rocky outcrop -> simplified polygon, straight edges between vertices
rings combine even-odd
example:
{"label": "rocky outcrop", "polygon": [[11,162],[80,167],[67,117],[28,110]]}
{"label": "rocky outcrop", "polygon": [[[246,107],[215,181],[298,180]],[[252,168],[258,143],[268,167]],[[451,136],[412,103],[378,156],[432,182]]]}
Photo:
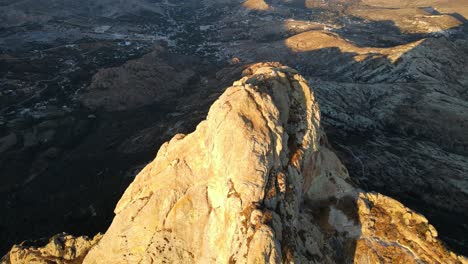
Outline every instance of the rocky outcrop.
{"label": "rocky outcrop", "polygon": [[[213,75],[235,56],[238,63],[277,60],[296,68],[312,83],[322,110],[322,122],[338,154],[359,186],[394,197],[427,216],[438,229],[441,239],[460,253],[468,254],[466,245],[468,196],[466,127],[467,123],[466,18],[467,5],[462,1],[394,1],[373,0],[355,1],[243,0],[165,1],[143,0],[115,1],[26,0],[5,2],[0,8],[1,31],[0,94],[0,175],[4,176],[0,192],[0,254],[13,244],[28,238],[49,236],[63,230],[88,235],[104,230],[112,219],[114,203],[140,168],[154,157],[154,151],[173,134],[191,132],[222,89],[206,88],[210,86],[223,87]],[[167,41],[168,53],[188,54],[196,64],[151,49],[156,40]],[[93,109],[91,113],[81,108],[81,102]],[[77,205],[70,208],[70,201]]]}
{"label": "rocky outcrop", "polygon": [[82,263],[84,258],[92,246],[93,246],[101,239],[102,235],[100,233],[91,239],[87,237],[75,237],[63,233],[50,238],[46,245],[43,245],[42,241],[35,241],[34,243],[28,242],[24,242],[19,245],[15,245],[5,257],[1,259],[0,263],[3,264],[26,263],[34,263],[39,264],[43,263],[74,264]]}
{"label": "rocky outcrop", "polygon": [[263,11],[269,10],[271,7],[263,0],[248,0],[243,3],[243,7],[247,8],[247,9]]}
{"label": "rocky outcrop", "polygon": [[410,210],[394,199],[375,193],[369,193],[365,194],[361,193],[358,202],[358,213],[360,221],[360,226],[361,234],[357,241],[355,254],[355,263],[386,263],[390,260],[395,263],[467,263],[467,259],[448,251],[437,239],[438,233],[425,217]]}
{"label": "rocky outcrop", "polygon": [[[364,264],[363,257],[371,256],[377,261],[381,256],[395,258],[458,261],[436,241],[434,228],[390,198],[369,194],[361,194],[350,182],[346,170],[329,147],[320,125],[319,107],[305,80],[292,69],[275,64],[253,65],[244,72],[245,76],[231,87],[213,104],[207,117],[191,135],[178,135],[162,146],[155,160],[144,168],[122,197],[115,210],[116,216],[111,226],[104,236],[85,258],[83,263],[101,263],[218,262],[260,263],[271,262],[313,262],[332,263],[342,260],[354,260]],[[51,253],[44,254],[53,242],[43,249],[33,249],[25,253],[14,248],[9,255],[11,263],[19,254],[25,260],[30,256],[47,259]],[[405,226],[421,224],[422,239],[408,255],[407,245],[399,241],[413,240],[419,234]],[[402,220],[395,223],[400,229],[388,224],[388,218]],[[331,241],[339,244],[343,251],[338,253]],[[389,237],[388,229],[397,230],[396,235]],[[353,252],[354,241],[357,251]]]}
{"label": "rocky outcrop", "polygon": [[[103,238],[97,237],[86,245],[92,246],[82,263],[326,263],[445,263],[467,263],[466,259],[448,251],[437,239],[437,231],[424,217],[412,211],[393,199],[376,193],[366,193],[355,187],[346,170],[331,148],[320,124],[320,111],[314,95],[307,83],[295,70],[276,63],[254,64],[243,72],[244,77],[230,86],[211,107],[206,120],[200,123],[192,134],[185,135],[179,134],[161,147],[156,158],[141,171],[117,204],[113,222]],[[43,249],[14,248],[5,258],[5,263],[20,263],[33,258],[39,263],[46,263],[50,256],[59,257],[58,263],[81,263],[83,253],[90,247],[85,247],[75,255],[49,252],[69,252],[66,248],[77,243],[62,243],[61,250],[47,250],[56,247],[55,238]]]}
{"label": "rocky outcrop", "polygon": [[[312,180],[319,171],[307,170],[308,176],[301,175],[303,169],[314,165],[318,158],[319,140],[322,135],[319,125],[320,120],[318,107],[304,79],[289,68],[257,67],[251,68],[253,74],[235,83],[212,105],[206,121],[200,123],[194,133],[187,135],[178,135],[162,146],[156,159],[145,168],[127,190],[116,207],[116,217],[100,244],[88,254],[85,263],[98,263],[102,261],[111,263],[140,262],[222,262],[280,262],[284,257],[305,259],[306,246],[299,242],[299,227],[295,223],[302,220],[299,209],[304,196],[304,177]],[[312,235],[313,229],[304,228],[303,233]],[[109,250],[117,254],[108,254]]]}
{"label": "rocky outcrop", "polygon": [[[312,83],[322,110],[322,123],[338,154],[359,186],[394,197],[427,216],[437,228],[441,239],[460,253],[468,254],[466,245],[468,196],[466,127],[467,123],[466,18],[467,5],[462,1],[419,0],[414,2],[373,0],[353,1],[240,0],[168,1],[141,0],[116,1],[25,0],[5,2],[0,9],[1,32],[0,93],[0,175],[4,176],[0,190],[0,254],[23,239],[48,236],[66,229],[75,234],[93,234],[106,228],[112,219],[114,203],[142,166],[154,158],[154,151],[173,134],[191,132],[221,90],[206,89],[213,81],[219,87],[228,87],[210,77],[235,56],[242,63],[270,60],[277,60],[295,67]],[[148,54],[145,61],[138,59],[150,52],[154,40],[166,40],[170,52],[200,56],[195,61],[206,63],[175,65],[173,57],[162,58],[159,53]],[[89,93],[93,114],[82,110],[76,100],[84,92]],[[342,3],[363,2],[344,10]],[[172,76],[166,80],[157,75]],[[158,109],[166,103],[170,108]],[[159,107],[155,111],[152,101]]]}

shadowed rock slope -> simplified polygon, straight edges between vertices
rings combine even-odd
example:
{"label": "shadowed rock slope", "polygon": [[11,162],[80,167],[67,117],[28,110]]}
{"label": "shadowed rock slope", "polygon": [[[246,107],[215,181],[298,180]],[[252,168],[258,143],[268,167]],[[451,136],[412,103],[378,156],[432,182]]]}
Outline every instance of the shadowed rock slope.
{"label": "shadowed rock slope", "polygon": [[[426,219],[393,199],[376,193],[364,193],[352,183],[345,168],[332,150],[320,125],[320,111],[314,95],[307,83],[295,70],[275,63],[254,64],[243,72],[244,77],[230,86],[212,106],[205,121],[201,122],[193,133],[186,135],[179,134],[161,147],[155,159],[142,170],[117,204],[113,223],[105,234],[92,240],[80,238],[53,239],[44,247],[23,245],[15,246],[1,263],[245,263],[468,263],[465,258],[448,251],[437,239],[437,231]],[[63,252],[76,252],[75,247],[81,247],[81,252],[88,252],[83,261],[83,254],[68,254],[65,259]],[[84,241],[81,245],[65,241]]]}

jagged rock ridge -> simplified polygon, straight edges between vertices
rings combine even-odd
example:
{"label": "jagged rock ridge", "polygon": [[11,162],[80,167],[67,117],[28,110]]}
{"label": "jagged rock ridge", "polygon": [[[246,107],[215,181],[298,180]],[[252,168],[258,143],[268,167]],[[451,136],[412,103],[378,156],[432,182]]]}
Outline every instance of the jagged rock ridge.
{"label": "jagged rock ridge", "polygon": [[[229,87],[210,109],[207,119],[199,124],[195,132],[187,135],[178,135],[161,147],[156,158],[142,170],[117,204],[114,221],[106,233],[96,245],[89,244],[90,250],[83,263],[336,263],[384,263],[391,261],[398,263],[467,263],[466,259],[448,251],[437,239],[437,232],[424,218],[391,198],[373,193],[364,193],[352,184],[347,171],[332,150],[320,125],[320,110],[313,93],[306,82],[296,71],[276,63],[254,64],[244,72],[244,77]],[[28,255],[28,249],[23,250],[24,259],[12,259],[13,251],[3,259],[3,263],[23,263]],[[45,252],[43,259],[36,257],[37,263],[46,263],[49,252]],[[81,261],[77,259],[60,262]],[[29,252],[44,252],[38,249]]]}

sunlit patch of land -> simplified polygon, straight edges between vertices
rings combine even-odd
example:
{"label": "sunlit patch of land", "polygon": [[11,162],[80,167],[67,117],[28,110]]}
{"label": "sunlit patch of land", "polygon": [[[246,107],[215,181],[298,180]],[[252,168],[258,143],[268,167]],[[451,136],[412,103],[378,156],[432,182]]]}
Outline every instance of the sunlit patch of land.
{"label": "sunlit patch of land", "polygon": [[293,33],[301,33],[305,31],[314,30],[319,30],[324,29],[324,24],[322,23],[315,22],[303,20],[299,20],[289,19],[283,23],[283,28],[287,30],[288,32]]}
{"label": "sunlit patch of land", "polygon": [[248,0],[243,3],[243,7],[247,8],[247,9],[263,11],[269,10],[272,8],[263,0]]}
{"label": "sunlit patch of land", "polygon": [[434,8],[442,13],[458,13],[466,17],[468,16],[468,0],[417,0],[413,1],[401,0],[394,0],[390,1],[386,0],[362,0],[362,5],[367,5],[372,7],[391,8],[409,8],[430,7]]}
{"label": "sunlit patch of land", "polygon": [[370,56],[382,56],[388,58],[391,62],[395,62],[397,60],[408,51],[419,45],[424,40],[420,40],[403,45],[387,48],[360,47],[332,33],[320,31],[308,31],[289,38],[284,41],[285,45],[295,52],[308,52],[331,48],[337,48],[344,53],[355,53],[355,61],[360,61]]}
{"label": "sunlit patch of land", "polygon": [[353,15],[367,20],[378,21],[392,21],[403,33],[432,33],[450,29],[461,25],[464,23],[452,15],[446,14],[442,14],[429,11],[433,8],[397,8],[397,9],[377,7],[367,8],[358,7],[349,10],[349,13]]}
{"label": "sunlit patch of land", "polygon": [[315,0],[298,1],[290,1],[297,4],[300,2],[303,7],[311,9],[318,8],[324,10],[329,10],[350,16],[372,21],[384,21],[393,22],[403,33],[431,33],[450,29],[461,25],[466,22],[466,17],[468,17],[468,0],[418,0],[414,1],[398,0],[331,0],[327,1]]}

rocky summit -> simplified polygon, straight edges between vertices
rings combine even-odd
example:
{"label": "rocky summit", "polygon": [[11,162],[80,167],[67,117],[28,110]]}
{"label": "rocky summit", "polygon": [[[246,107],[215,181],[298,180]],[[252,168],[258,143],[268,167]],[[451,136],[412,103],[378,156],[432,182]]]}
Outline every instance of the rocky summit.
{"label": "rocky summit", "polygon": [[353,183],[346,168],[334,152],[321,125],[320,109],[313,90],[297,71],[277,63],[260,63],[251,65],[242,72],[243,77],[226,90],[212,105],[205,120],[198,124],[194,132],[186,135],[178,134],[161,146],[155,159],[140,171],[117,204],[113,221],[106,233],[92,238],[71,236],[64,234],[55,236],[48,241],[25,242],[14,247],[2,260],[1,264],[26,263],[296,263],[468,263],[467,259],[448,250],[438,239],[438,233],[425,217],[411,210],[396,200],[378,193],[363,191]]}
{"label": "rocky summit", "polygon": [[[16,251],[32,246],[46,246],[49,237],[62,233],[92,237],[107,230],[113,219],[115,205],[141,169],[153,159],[156,151],[175,134],[190,134],[205,117],[211,105],[249,66],[258,62],[277,61],[298,70],[313,87],[315,97],[320,106],[321,124],[334,151],[348,171],[350,179],[365,192],[377,192],[397,200],[418,213],[425,215],[438,231],[438,237],[451,251],[468,256],[468,92],[468,0],[184,0],[1,0],[0,8],[0,256],[6,255],[16,243]],[[39,241],[34,243],[21,243],[26,240]]]}

